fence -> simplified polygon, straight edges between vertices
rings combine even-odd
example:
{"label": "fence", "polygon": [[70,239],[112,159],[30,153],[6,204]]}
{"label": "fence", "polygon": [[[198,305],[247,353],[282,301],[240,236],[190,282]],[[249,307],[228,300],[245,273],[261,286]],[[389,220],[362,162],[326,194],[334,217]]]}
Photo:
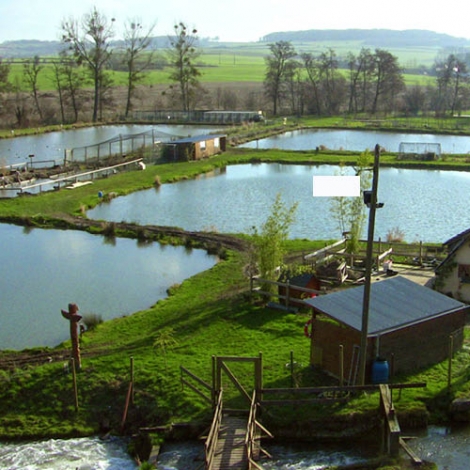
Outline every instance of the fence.
{"label": "fence", "polygon": [[117,171],[118,168],[124,168],[134,166],[137,168],[142,168],[138,166],[142,159],[141,158],[111,166],[85,172],[71,174],[63,177],[45,180],[35,183],[23,186],[4,188],[6,190],[10,190],[15,191],[20,194],[24,192],[33,190],[40,193],[46,188],[52,186],[52,189],[59,189],[63,186],[72,189],[86,184],[90,184],[95,178],[95,176],[99,176],[104,177]]}
{"label": "fence", "polygon": [[124,156],[129,153],[132,153],[140,149],[151,147],[155,149],[161,142],[156,140],[155,130],[152,129],[141,133],[129,135],[121,135],[100,143],[70,149],[66,149],[64,156],[64,164],[66,165],[74,161],[87,162],[91,159],[99,160],[102,158],[108,158],[114,156]]}
{"label": "fence", "polygon": [[[280,308],[289,311],[296,311],[305,304],[303,298],[306,298],[322,294],[323,292],[313,289],[292,285],[288,282],[278,282],[260,278],[256,276],[252,276],[250,280],[250,292],[252,300],[254,295],[258,295],[267,298],[272,298],[268,305],[271,307]],[[270,286],[274,286],[276,288],[271,291],[265,289]]]}

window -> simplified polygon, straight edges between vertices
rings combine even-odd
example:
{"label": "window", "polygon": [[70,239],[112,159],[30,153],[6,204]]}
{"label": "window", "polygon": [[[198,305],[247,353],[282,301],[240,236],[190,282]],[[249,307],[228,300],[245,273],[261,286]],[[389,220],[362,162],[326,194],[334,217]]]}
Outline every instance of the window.
{"label": "window", "polygon": [[461,282],[464,283],[470,283],[470,265],[459,264],[458,267],[458,276]]}
{"label": "window", "polygon": [[200,148],[201,150],[205,150],[206,148],[206,141],[201,141],[200,144]]}
{"label": "window", "polygon": [[214,138],[214,146],[215,148],[219,148],[220,146],[220,139],[218,138]]}

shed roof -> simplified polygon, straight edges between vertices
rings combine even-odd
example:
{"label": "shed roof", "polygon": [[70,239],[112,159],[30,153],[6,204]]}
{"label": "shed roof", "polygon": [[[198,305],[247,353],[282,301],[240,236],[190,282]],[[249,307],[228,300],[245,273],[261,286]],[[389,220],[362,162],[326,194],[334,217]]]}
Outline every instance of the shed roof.
{"label": "shed roof", "polygon": [[[401,276],[398,276],[378,282],[372,283],[370,297],[368,335],[375,336],[393,331],[443,315],[467,308],[467,305],[407,279]],[[318,311],[358,331],[362,331],[362,313],[364,286],[360,286],[305,300],[309,304]]]}
{"label": "shed roof", "polygon": [[169,142],[167,144],[171,144],[194,143],[203,141],[212,140],[216,138],[221,138],[227,136],[224,134],[205,134],[203,135],[197,135],[179,139]]}

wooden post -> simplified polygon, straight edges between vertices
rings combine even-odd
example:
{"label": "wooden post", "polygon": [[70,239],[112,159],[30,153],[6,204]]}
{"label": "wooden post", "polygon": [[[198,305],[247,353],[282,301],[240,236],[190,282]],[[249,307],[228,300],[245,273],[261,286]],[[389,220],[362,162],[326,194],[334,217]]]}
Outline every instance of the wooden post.
{"label": "wooden post", "polygon": [[77,380],[75,362],[75,360],[72,356],[71,360],[72,368],[73,387],[74,395],[74,400],[75,410],[77,413],[79,409],[78,394]]}
{"label": "wooden post", "polygon": [[344,384],[344,350],[343,345],[340,345],[339,348],[339,370],[340,386],[343,386]]}
{"label": "wooden post", "polygon": [[130,383],[132,388],[131,389],[131,395],[130,402],[133,406],[134,402],[134,359],[131,355],[130,360]]}
{"label": "wooden post", "polygon": [[262,358],[262,352],[259,352],[259,359],[255,364],[255,378],[256,384],[257,400],[262,400],[263,398],[261,390],[263,389],[263,379]]}
{"label": "wooden post", "polygon": [[291,388],[294,388],[294,354],[292,350],[290,353],[290,362],[291,380]]}
{"label": "wooden post", "polygon": [[79,371],[81,368],[81,362],[79,341],[78,328],[78,323],[82,317],[77,313],[79,309],[76,304],[70,303],[68,306],[68,311],[62,310],[61,311],[63,317],[69,320],[70,324],[70,333],[72,344],[72,355],[74,359],[74,365]]}
{"label": "wooden post", "polygon": [[452,380],[452,370],[453,350],[453,337],[451,334],[449,337],[449,347],[448,368],[448,390],[449,394],[451,392]]}
{"label": "wooden post", "polygon": [[212,356],[212,389],[211,391],[212,405],[215,410],[216,403],[215,401],[217,396],[216,389],[216,384],[215,379],[216,375],[215,356]]}
{"label": "wooden post", "polygon": [[286,285],[286,300],[285,298],[286,306],[287,310],[289,310],[290,296],[290,284],[289,280],[287,280]]}

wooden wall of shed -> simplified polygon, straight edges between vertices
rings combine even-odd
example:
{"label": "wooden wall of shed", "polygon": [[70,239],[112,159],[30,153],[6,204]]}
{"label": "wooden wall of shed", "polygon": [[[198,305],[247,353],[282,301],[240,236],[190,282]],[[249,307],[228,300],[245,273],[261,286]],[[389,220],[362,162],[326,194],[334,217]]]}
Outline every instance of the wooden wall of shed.
{"label": "wooden wall of shed", "polygon": [[219,145],[215,146],[215,139],[209,139],[205,141],[205,148],[201,148],[201,142],[196,142],[194,145],[194,156],[195,160],[209,157],[219,153],[225,149],[225,137],[217,138]]}
{"label": "wooden wall of shed", "polygon": [[390,361],[393,353],[393,365],[394,373],[409,372],[446,360],[448,356],[450,336],[453,335],[453,347],[455,352],[463,346],[465,318],[465,311],[460,311],[453,314],[450,314],[431,320],[381,336],[378,342],[379,355]]}
{"label": "wooden wall of shed", "polygon": [[347,381],[351,368],[351,362],[354,346],[359,346],[361,337],[360,332],[351,328],[333,321],[322,316],[317,316],[313,322],[313,331],[311,347],[311,365],[320,367],[327,372],[339,378],[340,372],[340,345],[343,345],[344,371],[344,377]]}
{"label": "wooden wall of shed", "polygon": [[[409,372],[444,360],[448,357],[449,337],[453,335],[454,352],[458,350],[463,346],[465,320],[468,310],[463,310],[383,335],[379,338],[370,338],[368,342],[366,375],[370,377],[371,364],[378,355],[391,362],[393,353],[393,363],[394,373]],[[350,373],[353,348],[360,345],[361,332],[329,319],[322,315],[318,315],[313,322],[313,335],[311,339],[311,364],[319,367],[336,377],[340,375],[339,358],[339,346],[343,344],[344,370],[344,379],[348,379]]]}

